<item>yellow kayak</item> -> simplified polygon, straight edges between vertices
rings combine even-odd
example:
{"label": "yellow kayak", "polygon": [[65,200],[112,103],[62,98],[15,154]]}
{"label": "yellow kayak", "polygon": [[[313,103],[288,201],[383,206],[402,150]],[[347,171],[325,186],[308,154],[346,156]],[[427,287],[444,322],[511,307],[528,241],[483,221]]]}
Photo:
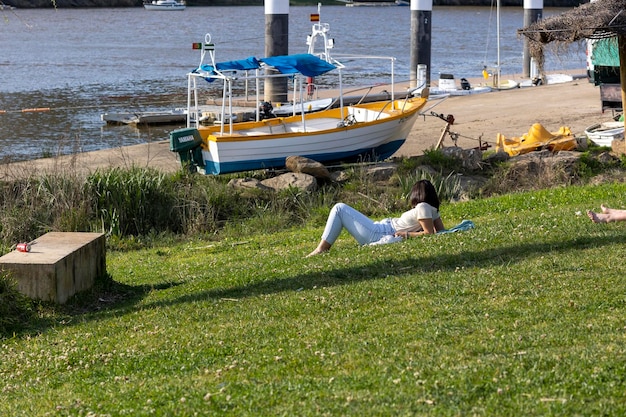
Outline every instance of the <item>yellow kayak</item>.
{"label": "yellow kayak", "polygon": [[526,153],[543,149],[548,149],[553,152],[565,150],[573,150],[577,148],[577,142],[576,138],[568,127],[562,126],[558,132],[550,132],[539,123],[535,123],[531,127],[528,132],[519,137],[506,138],[503,134],[498,133],[496,144],[496,151],[503,151],[507,153],[511,156],[521,155]]}

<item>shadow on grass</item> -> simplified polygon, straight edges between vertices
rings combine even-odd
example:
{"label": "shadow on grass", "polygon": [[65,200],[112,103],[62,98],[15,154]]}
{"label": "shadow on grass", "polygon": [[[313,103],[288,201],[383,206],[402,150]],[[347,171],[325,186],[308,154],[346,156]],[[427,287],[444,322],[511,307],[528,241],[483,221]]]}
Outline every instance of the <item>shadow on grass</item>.
{"label": "shadow on grass", "polygon": [[[403,259],[393,253],[383,258],[378,258],[369,263],[337,269],[308,272],[299,275],[230,288],[206,291],[187,295],[174,300],[155,302],[142,308],[150,308],[211,299],[239,299],[283,292],[312,289],[318,287],[340,286],[362,281],[383,279],[391,275],[398,277],[438,271],[455,271],[458,267],[469,266],[483,268],[495,267],[505,264],[518,264],[538,255],[552,254],[557,255],[561,252],[614,245],[618,243],[626,243],[626,235],[606,235],[604,236],[583,236],[568,240],[530,244],[519,244],[493,249],[473,251],[471,250],[456,254],[419,257],[413,257],[408,253]],[[302,261],[310,264],[315,260]],[[321,256],[336,256],[332,254]]]}
{"label": "shadow on grass", "polygon": [[88,291],[82,292],[74,296],[65,304],[60,305],[52,302],[45,302],[35,301],[33,305],[38,312],[37,317],[29,321],[27,326],[19,330],[15,330],[12,334],[19,337],[39,333],[58,324],[67,325],[74,321],[74,317],[81,316],[81,321],[90,320],[100,320],[107,316],[107,313],[119,315],[128,312],[134,311],[135,305],[149,293],[156,290],[163,290],[175,287],[183,283],[168,282],[155,285],[144,285],[134,286],[123,284],[113,280],[108,273],[106,276],[97,279],[93,287]]}
{"label": "shadow on grass", "polygon": [[113,280],[111,276],[108,274],[97,282],[91,290],[76,295],[66,304],[57,307],[57,310],[72,316],[92,313],[100,311],[113,310],[131,310],[136,303],[144,298],[144,296],[155,290],[164,290],[175,287],[183,283],[167,282],[154,285],[128,285]]}
{"label": "shadow on grass", "polygon": [[[483,268],[497,267],[506,264],[513,265],[522,263],[527,259],[540,255],[550,254],[557,255],[562,252],[608,246],[626,243],[626,235],[620,235],[616,233],[599,236],[581,236],[568,240],[551,241],[527,244],[515,244],[494,249],[470,250],[459,253],[433,256],[415,257],[408,253],[402,255],[392,254],[376,258],[369,263],[327,270],[318,270],[293,276],[222,289],[209,290],[186,295],[172,300],[167,300],[141,305],[142,309],[156,308],[214,299],[240,299],[265,295],[324,287],[339,286],[363,281],[383,279],[389,276],[401,277],[437,271],[450,272],[464,266]],[[55,313],[38,318],[27,328],[15,335],[20,336],[41,332],[60,323],[66,325],[71,323],[76,316],[81,316],[80,320],[102,320],[113,315],[124,314],[135,311],[137,303],[152,291],[172,288],[184,283],[170,282],[153,285],[132,286],[120,283],[107,276],[96,283],[91,291],[79,294],[64,305],[51,305],[47,307]],[[319,258],[302,259],[303,264],[314,264]],[[333,252],[324,256],[336,256]]]}

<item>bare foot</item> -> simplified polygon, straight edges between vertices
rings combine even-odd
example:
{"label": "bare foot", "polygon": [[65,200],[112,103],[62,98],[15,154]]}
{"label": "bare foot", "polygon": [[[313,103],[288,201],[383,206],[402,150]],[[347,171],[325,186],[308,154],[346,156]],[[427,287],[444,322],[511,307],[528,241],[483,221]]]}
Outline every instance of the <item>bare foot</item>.
{"label": "bare foot", "polygon": [[322,240],[318,245],[315,250],[306,256],[307,258],[313,256],[321,254],[329,251],[332,245],[324,240]]}
{"label": "bare foot", "polygon": [[328,250],[324,250],[316,249],[310,253],[306,256],[307,258],[310,257],[318,255],[324,253],[328,252]]}
{"label": "bare foot", "polygon": [[602,214],[593,212],[594,211],[588,210],[587,209],[587,214],[591,221],[595,223],[607,223],[607,215],[604,211],[605,207],[603,206],[602,205],[603,212]]}
{"label": "bare foot", "polygon": [[601,206],[602,213],[607,214],[612,210],[606,206],[603,203]]}

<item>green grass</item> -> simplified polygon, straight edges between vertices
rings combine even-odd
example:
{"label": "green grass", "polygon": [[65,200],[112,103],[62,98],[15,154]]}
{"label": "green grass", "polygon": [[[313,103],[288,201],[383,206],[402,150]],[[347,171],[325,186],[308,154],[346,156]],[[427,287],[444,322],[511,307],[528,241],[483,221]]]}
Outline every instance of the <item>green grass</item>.
{"label": "green grass", "polygon": [[624,415],[626,411],[626,262],[626,224],[592,225],[583,210],[605,204],[624,207],[625,184],[568,187],[444,205],[441,214],[447,226],[469,218],[477,225],[472,231],[423,238],[390,245],[361,248],[345,233],[329,253],[315,258],[303,258],[317,244],[323,225],[319,222],[304,229],[232,237],[218,241],[197,238],[168,242],[145,249],[107,252],[107,267],[112,281],[101,283],[93,294],[84,294],[65,307],[40,306],[38,321],[28,330],[0,341],[0,416],[72,415],[111,416],[132,415],[334,416],[441,415],[448,416]]}

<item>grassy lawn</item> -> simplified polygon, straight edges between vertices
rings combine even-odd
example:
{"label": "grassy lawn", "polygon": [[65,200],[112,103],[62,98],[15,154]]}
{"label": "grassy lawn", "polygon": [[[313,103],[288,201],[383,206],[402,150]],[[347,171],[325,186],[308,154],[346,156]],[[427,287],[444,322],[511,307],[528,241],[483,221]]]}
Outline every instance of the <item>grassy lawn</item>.
{"label": "grassy lawn", "polygon": [[317,244],[323,225],[271,234],[244,235],[219,241],[196,239],[137,250],[107,253],[108,272],[115,281],[95,297],[87,295],[60,309],[43,309],[36,330],[0,341],[0,416],[84,415],[168,415],[299,416],[448,415],[453,416],[626,415],[626,223],[595,225],[584,215],[584,209],[625,205],[625,184],[561,188],[444,205],[441,213],[447,227],[469,218],[476,224],[475,230],[412,240],[389,245],[361,248],[345,233],[327,255],[304,259]]}

